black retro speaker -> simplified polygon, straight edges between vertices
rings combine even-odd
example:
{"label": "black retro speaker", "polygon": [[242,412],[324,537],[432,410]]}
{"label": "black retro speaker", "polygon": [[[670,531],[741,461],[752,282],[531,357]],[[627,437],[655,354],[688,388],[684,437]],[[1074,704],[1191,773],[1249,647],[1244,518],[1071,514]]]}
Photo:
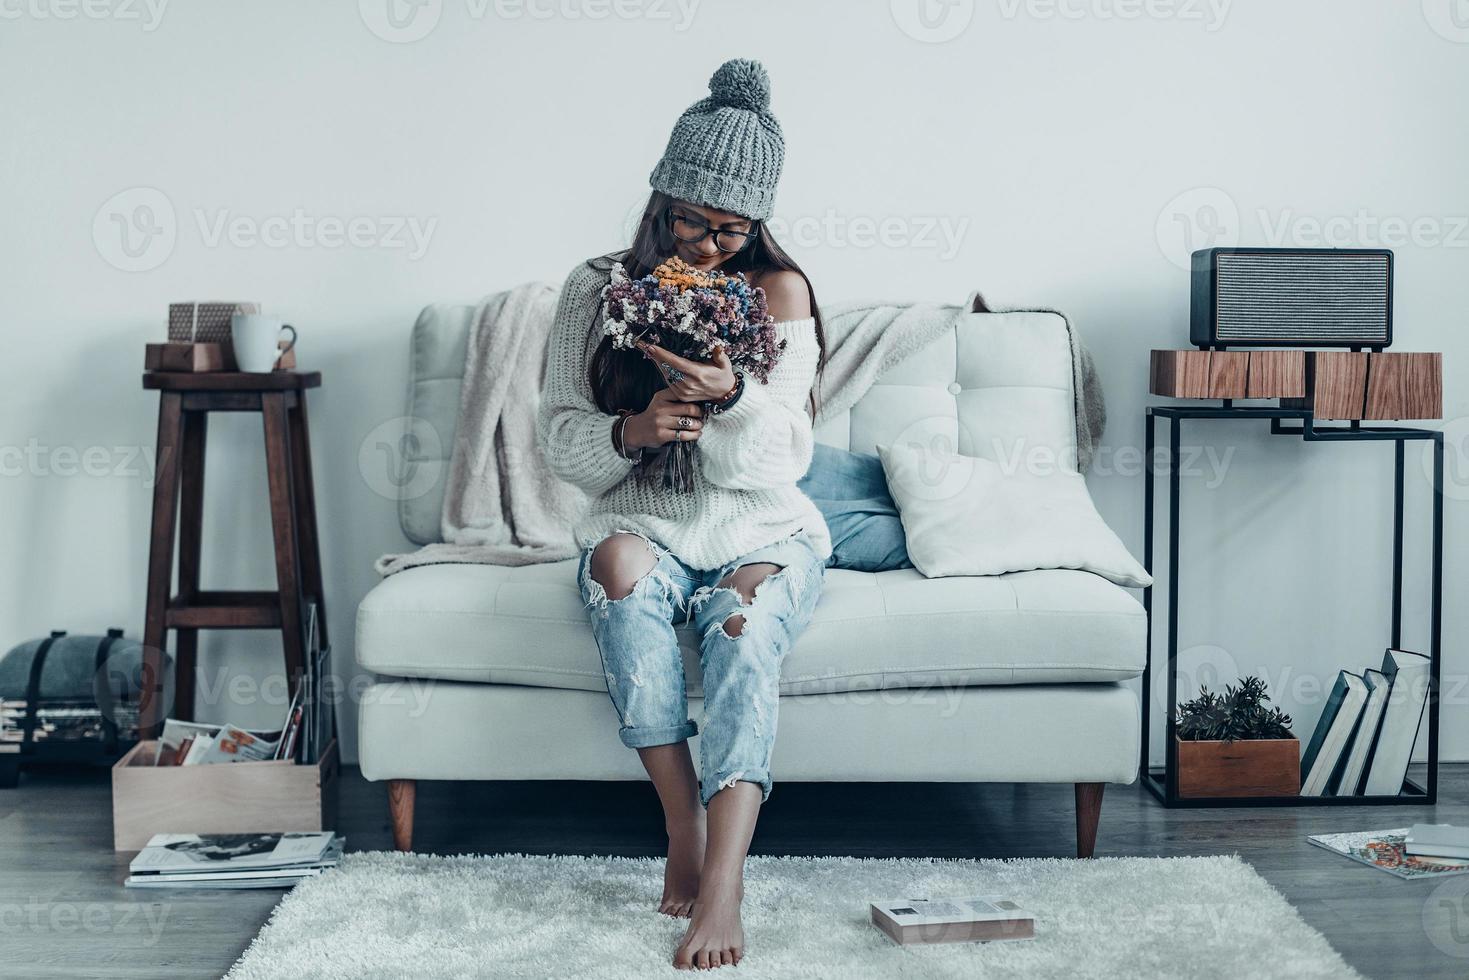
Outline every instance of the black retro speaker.
{"label": "black retro speaker", "polygon": [[1393,252],[1383,249],[1239,248],[1211,248],[1192,253],[1191,342],[1200,347],[1294,346],[1383,348],[1391,344]]}

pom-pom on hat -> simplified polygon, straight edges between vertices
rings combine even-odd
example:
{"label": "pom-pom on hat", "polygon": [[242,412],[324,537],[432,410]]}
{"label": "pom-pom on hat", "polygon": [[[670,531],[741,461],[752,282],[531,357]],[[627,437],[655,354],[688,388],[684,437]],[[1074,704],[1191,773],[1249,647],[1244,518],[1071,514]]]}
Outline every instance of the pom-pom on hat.
{"label": "pom-pom on hat", "polygon": [[710,94],[689,107],[676,122],[664,154],[650,175],[650,186],[673,197],[758,220],[770,218],[784,157],[784,138],[779,123],[769,109],[770,85],[768,73],[757,60],[733,59],[720,66],[709,81]]}

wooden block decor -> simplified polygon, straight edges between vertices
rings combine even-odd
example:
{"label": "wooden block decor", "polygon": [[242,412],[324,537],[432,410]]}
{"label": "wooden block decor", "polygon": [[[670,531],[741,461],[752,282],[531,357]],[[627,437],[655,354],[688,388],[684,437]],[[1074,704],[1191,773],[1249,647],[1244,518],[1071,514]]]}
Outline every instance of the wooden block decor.
{"label": "wooden block decor", "polygon": [[1155,395],[1178,398],[1208,398],[1210,381],[1210,352],[1206,350],[1154,350],[1151,355],[1150,380],[1150,392]]}
{"label": "wooden block decor", "polygon": [[1442,353],[1421,353],[1280,350],[1261,349],[1248,351],[1152,350],[1150,362],[1150,392],[1158,396],[1189,399],[1276,398],[1286,407],[1311,409],[1315,418],[1325,420],[1418,420],[1442,418]]}
{"label": "wooden block decor", "polygon": [[1150,393],[1166,397],[1185,398],[1237,399],[1248,397],[1280,397],[1267,395],[1252,396],[1248,394],[1256,351],[1154,350],[1151,355],[1150,378]]}
{"label": "wooden block decor", "polygon": [[1301,350],[1253,350],[1248,353],[1249,361],[1246,398],[1301,398],[1305,396],[1305,352]]}
{"label": "wooden block decor", "polygon": [[1223,351],[1214,351],[1210,353],[1209,368],[1209,398],[1244,398],[1246,394],[1250,354],[1246,351],[1229,352]]}
{"label": "wooden block decor", "polygon": [[1420,419],[1439,419],[1442,415],[1442,353],[1394,353],[1382,352],[1368,355],[1365,407],[1362,418],[1371,420]]}
{"label": "wooden block decor", "polygon": [[1344,420],[1361,419],[1366,397],[1367,354],[1363,352],[1331,351],[1310,352],[1307,361],[1307,386],[1309,405],[1317,419]]}

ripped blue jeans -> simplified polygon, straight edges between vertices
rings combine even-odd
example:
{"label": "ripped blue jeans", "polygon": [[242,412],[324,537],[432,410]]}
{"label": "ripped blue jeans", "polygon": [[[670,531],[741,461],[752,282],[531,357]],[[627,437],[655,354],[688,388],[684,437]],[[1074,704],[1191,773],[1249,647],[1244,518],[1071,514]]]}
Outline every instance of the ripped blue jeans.
{"label": "ripped blue jeans", "polygon": [[[690,567],[662,545],[635,531],[627,531],[644,539],[657,561],[624,598],[612,599],[588,571],[596,545],[583,549],[577,579],[599,649],[610,696],[620,718],[619,738],[629,747],[641,748],[678,742],[700,732],[701,801],[705,807],[718,791],[741,780],[760,784],[764,801],[771,792],[770,761],[776,734],[781,663],[789,647],[810,620],[824,579],[824,566],[803,530],[716,569],[700,570]],[[693,623],[699,635],[704,701],[702,729],[689,717],[683,663],[674,627],[675,615]],[[738,590],[717,584],[742,565],[764,562],[783,566],[759,583],[748,605]],[[725,621],[742,615],[745,623],[737,636],[725,631]]]}

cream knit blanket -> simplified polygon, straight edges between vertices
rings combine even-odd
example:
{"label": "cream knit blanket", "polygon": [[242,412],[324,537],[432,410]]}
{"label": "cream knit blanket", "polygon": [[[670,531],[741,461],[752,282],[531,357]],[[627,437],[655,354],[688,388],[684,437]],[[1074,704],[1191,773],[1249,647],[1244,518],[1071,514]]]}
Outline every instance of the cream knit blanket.
{"label": "cream knit blanket", "polygon": [[[519,565],[564,560],[578,554],[571,530],[589,504],[585,492],[554,475],[537,443],[536,418],[541,399],[540,385],[557,303],[557,288],[546,284],[532,284],[490,296],[479,305],[468,345],[460,412],[446,488],[442,521],[443,540],[412,553],[382,556],[374,567],[384,576],[418,565],[448,563]],[[853,406],[884,371],[931,343],[968,311],[993,312],[977,292],[964,304],[851,304],[822,309],[828,360],[817,382],[817,426]],[[1067,319],[1073,365],[1078,466],[1086,471],[1105,423],[1105,404],[1089,353]],[[590,323],[593,309],[570,311],[576,323]]]}

